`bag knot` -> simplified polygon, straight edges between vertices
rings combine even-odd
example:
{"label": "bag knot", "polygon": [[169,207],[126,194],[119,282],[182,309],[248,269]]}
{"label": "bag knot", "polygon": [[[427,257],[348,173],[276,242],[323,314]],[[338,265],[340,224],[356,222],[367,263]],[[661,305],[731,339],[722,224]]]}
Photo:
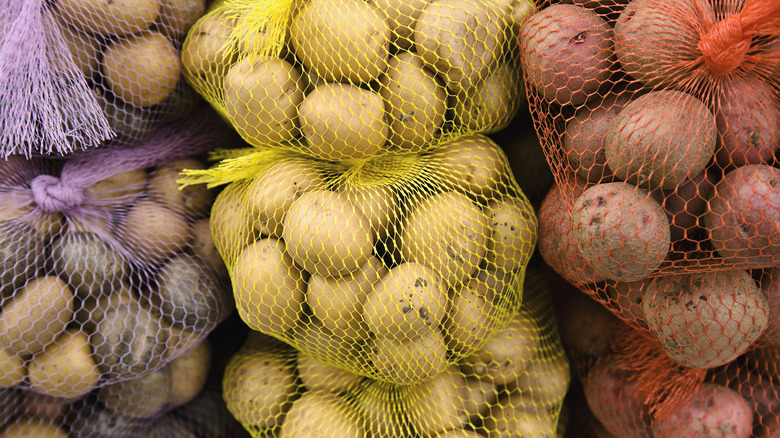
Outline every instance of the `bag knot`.
{"label": "bag knot", "polygon": [[84,192],[83,188],[74,186],[64,183],[57,177],[50,175],[39,175],[32,180],[31,185],[34,200],[40,209],[49,213],[60,212],[67,212],[77,208],[81,205],[84,199]]}

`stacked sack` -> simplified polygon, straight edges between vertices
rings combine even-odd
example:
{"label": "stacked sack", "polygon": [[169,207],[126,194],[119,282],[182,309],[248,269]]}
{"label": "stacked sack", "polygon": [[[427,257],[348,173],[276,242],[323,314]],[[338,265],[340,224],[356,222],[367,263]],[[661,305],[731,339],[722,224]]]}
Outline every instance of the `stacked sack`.
{"label": "stacked sack", "polygon": [[[588,397],[600,408],[596,414],[609,432],[617,436],[692,436],[694,430],[706,434],[729,430],[730,437],[775,436],[778,432],[778,406],[764,399],[777,399],[777,290],[779,194],[777,156],[780,132],[780,2],[760,0],[698,1],[633,0],[629,1],[545,2],[523,25],[519,40],[531,113],[557,183],[540,207],[540,254],[558,274],[610,310],[625,323],[598,354],[580,352],[576,361]],[[613,419],[630,418],[621,425]]]}
{"label": "stacked sack", "polygon": [[204,186],[179,190],[178,180],[181,169],[204,167],[199,158],[207,149],[224,143],[227,130],[208,108],[202,108],[183,119],[161,125],[141,143],[130,147],[98,149],[65,159],[24,158],[16,155],[0,163],[0,331],[0,404],[3,408],[4,437],[17,436],[30,428],[55,436],[85,437],[108,436],[132,436],[154,418],[193,399],[202,389],[211,363],[208,336],[234,309],[227,273],[209,233],[208,214],[215,195]]}
{"label": "stacked sack", "polygon": [[141,0],[109,2],[90,0],[23,1],[3,0],[0,4],[0,65],[0,154],[4,157],[11,155],[62,155],[107,145],[129,145],[139,143],[160,123],[186,115],[198,103],[199,97],[182,77],[180,62],[181,45],[191,25],[204,14],[207,0]]}
{"label": "stacked sack", "polygon": [[[524,388],[542,389],[542,374],[561,378],[549,405],[534,411],[548,434],[555,432],[560,402],[568,381],[568,366],[553,329],[538,329],[553,322],[526,302],[522,286],[536,241],[536,214],[513,176],[503,150],[485,134],[502,129],[513,118],[523,100],[517,46],[512,43],[529,4],[483,0],[413,2],[311,1],[227,1],[214,3],[205,16],[193,25],[181,51],[184,75],[253,148],[213,153],[221,162],[211,169],[186,171],[185,184],[226,185],[215,200],[210,221],[213,240],[229,271],[238,313],[249,328],[279,342],[266,356],[269,389],[236,382],[254,372],[239,353],[235,378],[226,377],[226,397],[244,399],[248,405],[231,411],[257,437],[280,424],[290,402],[302,393],[297,379],[302,361],[367,384],[367,393],[389,410],[373,414],[377,422],[395,423],[394,418],[439,416],[443,423],[431,428],[417,425],[417,435],[430,436],[466,425],[461,409],[457,421],[435,411],[414,413],[419,388],[445,385],[433,392],[446,403],[462,403],[462,393],[447,387],[480,374],[493,385],[491,373],[507,372],[505,386],[525,378]],[[346,430],[325,428],[349,408],[333,395],[325,395],[323,415],[311,418],[323,433],[342,437]],[[502,333],[513,342],[532,342],[528,356],[509,357],[527,350],[484,352]],[[280,432],[285,436],[305,436],[305,420],[311,411],[304,407],[291,423],[292,407]],[[373,426],[349,424],[349,433],[368,434]],[[250,342],[249,352],[267,348]],[[493,354],[507,357],[499,363]],[[331,378],[314,377],[328,384]]]}

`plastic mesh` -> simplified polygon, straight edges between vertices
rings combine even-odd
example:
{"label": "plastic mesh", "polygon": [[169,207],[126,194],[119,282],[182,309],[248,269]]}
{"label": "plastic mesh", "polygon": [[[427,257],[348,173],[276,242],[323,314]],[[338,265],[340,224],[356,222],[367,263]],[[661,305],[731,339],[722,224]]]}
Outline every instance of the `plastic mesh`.
{"label": "plastic mesh", "polygon": [[206,14],[194,24],[182,48],[182,70],[187,79],[235,128],[248,143],[254,146],[275,146],[280,143],[293,150],[327,160],[352,160],[382,155],[390,151],[419,151],[446,133],[496,132],[508,124],[524,101],[517,46],[512,41],[533,3],[527,1],[487,0],[374,0],[367,2],[355,0],[228,0],[215,2]]}
{"label": "plastic mesh", "polygon": [[[771,0],[689,0],[683,1],[637,0],[545,2],[523,23],[519,39],[530,112],[556,183],[539,210],[539,252],[555,271],[628,324],[611,340],[602,339],[616,362],[617,372],[614,385],[628,387],[630,381],[638,381],[642,400],[652,419],[650,428],[636,436],[690,436],[692,431],[682,426],[682,417],[700,419],[700,411],[682,411],[697,404],[697,397],[729,403],[730,396],[703,383],[712,370],[727,366],[760,346],[772,343],[770,326],[775,310],[767,289],[777,262],[777,148],[780,137],[779,4]],[[718,420],[736,427],[735,436],[747,436],[765,420],[748,418],[744,421],[713,413]],[[609,403],[616,415],[632,403]],[[625,436],[627,427],[610,429],[611,433]]]}
{"label": "plastic mesh", "polygon": [[385,436],[417,436],[444,437],[555,436],[562,402],[569,384],[569,366],[560,344],[549,298],[549,288],[538,271],[529,268],[525,281],[525,308],[486,345],[473,355],[446,367],[443,372],[424,382],[400,385],[364,377],[325,363],[274,338],[252,331],[246,343],[227,365],[223,381],[223,393],[228,409],[253,436],[295,437],[300,436],[344,437]]}
{"label": "plastic mesh", "polygon": [[201,98],[181,76],[180,48],[191,25],[205,13],[206,0],[125,0],[107,1],[87,0],[27,1],[3,0],[0,4],[0,132],[0,154],[4,157],[14,154],[31,155],[62,155],[104,145],[124,145],[135,144],[147,137],[154,127],[167,120],[185,116]]}

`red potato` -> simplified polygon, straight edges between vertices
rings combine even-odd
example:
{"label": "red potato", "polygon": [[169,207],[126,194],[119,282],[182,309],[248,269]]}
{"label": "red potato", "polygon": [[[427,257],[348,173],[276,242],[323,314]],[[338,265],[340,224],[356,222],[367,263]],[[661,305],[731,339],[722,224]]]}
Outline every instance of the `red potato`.
{"label": "red potato", "polygon": [[563,193],[566,189],[557,184],[552,187],[542,202],[537,214],[539,225],[538,249],[544,261],[566,280],[576,286],[604,281],[605,277],[596,271],[591,264],[585,260],[575,240],[571,220],[571,198],[575,199],[584,192],[585,182],[576,179],[575,186],[570,193]]}
{"label": "red potato", "polygon": [[734,362],[713,372],[713,382],[728,387],[741,394],[753,410],[757,418],[764,418],[771,416],[773,412],[780,412],[780,396],[777,379],[769,378],[761,372],[739,363]]}
{"label": "red potato", "polygon": [[780,97],[769,83],[751,77],[732,80],[724,84],[715,113],[718,130],[722,138],[722,145],[716,153],[716,159],[719,165],[726,167],[733,166],[738,167],[747,164],[757,164],[771,162],[774,154],[780,147]]}
{"label": "red potato", "polygon": [[644,290],[648,284],[652,281],[652,278],[645,278],[637,281],[627,282],[623,281],[609,282],[606,287],[606,291],[612,302],[611,304],[618,310],[619,316],[625,320],[641,327],[646,327],[644,310],[642,306],[644,298]]}
{"label": "red potato", "polygon": [[717,176],[715,170],[705,170],[697,175],[682,181],[674,190],[663,191],[662,196],[664,209],[669,217],[671,229],[671,238],[673,242],[685,239],[694,239],[693,233],[702,225],[702,218],[707,209],[707,200],[712,192]]}
{"label": "red potato", "polygon": [[610,77],[612,63],[612,30],[605,20],[601,18],[592,11],[576,5],[557,4],[542,9],[529,17],[521,28],[520,37],[521,55],[527,80],[546,100],[564,105],[568,104],[581,105]]}
{"label": "red potato", "polygon": [[593,265],[595,270],[611,280],[635,281],[648,276],[659,267],[666,257],[671,244],[669,222],[661,206],[644,190],[626,183],[618,182],[598,184],[584,191],[575,202],[572,213],[572,224],[574,239],[578,245],[584,258]]}
{"label": "red potato", "polygon": [[578,290],[566,295],[565,302],[561,302],[556,313],[558,321],[561,338],[565,346],[580,354],[596,357],[604,356],[610,351],[619,320],[602,305]]}
{"label": "red potato", "polygon": [[738,393],[728,388],[712,383],[705,383],[688,402],[680,405],[678,409],[663,419],[656,419],[653,425],[654,438],[713,438],[718,437],[747,438],[751,436],[753,415],[750,406]]}
{"label": "red potato", "polygon": [[761,284],[762,290],[766,293],[768,305],[770,310],[768,325],[763,337],[770,343],[780,346],[780,267],[774,267],[769,270],[767,274],[762,277]]}
{"label": "red potato", "polygon": [[764,164],[742,166],[729,172],[716,184],[708,201],[708,210],[704,217],[704,223],[711,243],[720,256],[728,263],[738,266],[755,268],[772,266],[780,264],[780,169]]}
{"label": "red potato", "polygon": [[652,422],[648,407],[642,400],[638,390],[639,380],[633,379],[630,371],[620,369],[615,361],[610,359],[604,359],[596,363],[587,373],[583,380],[583,388],[588,406],[595,417],[608,432],[615,436],[637,438],[649,438],[653,436],[650,427]]}

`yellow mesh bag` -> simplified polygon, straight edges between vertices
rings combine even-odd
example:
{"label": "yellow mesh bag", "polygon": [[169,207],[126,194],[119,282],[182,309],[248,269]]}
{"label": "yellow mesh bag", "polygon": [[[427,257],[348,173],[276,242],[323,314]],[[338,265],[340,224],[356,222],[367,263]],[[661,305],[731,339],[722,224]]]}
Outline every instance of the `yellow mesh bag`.
{"label": "yellow mesh bag", "polygon": [[399,385],[369,378],[326,364],[271,337],[252,331],[245,344],[228,362],[223,379],[223,396],[230,411],[254,437],[396,437],[400,436],[454,438],[504,437],[508,436],[551,437],[563,431],[559,421],[562,404],[570,379],[569,365],[560,343],[549,297],[549,287],[539,271],[529,269],[525,282],[526,297],[523,311],[516,314],[508,326],[498,331],[492,346],[485,345],[475,354],[449,365],[438,375],[427,381],[406,385]]}
{"label": "yellow mesh bag", "polygon": [[371,0],[228,0],[215,2],[206,14],[192,27],[182,47],[182,71],[189,83],[224,116],[247,142],[254,146],[283,145],[327,160],[350,160],[374,156],[388,150],[398,151],[421,150],[445,133],[495,132],[508,125],[525,99],[516,40],[521,22],[534,6],[529,0]]}
{"label": "yellow mesh bag", "polygon": [[283,147],[225,152],[226,159],[214,169],[184,171],[191,175],[182,182],[219,184],[234,180],[216,197],[210,221],[213,240],[229,271],[239,315],[250,328],[278,338],[327,363],[385,382],[410,384],[427,380],[479,349],[494,333],[511,322],[523,307],[522,280],[536,242],[536,214],[514,179],[503,151],[491,140],[480,133],[450,138],[427,152],[387,155],[359,161],[351,165],[319,160]]}

